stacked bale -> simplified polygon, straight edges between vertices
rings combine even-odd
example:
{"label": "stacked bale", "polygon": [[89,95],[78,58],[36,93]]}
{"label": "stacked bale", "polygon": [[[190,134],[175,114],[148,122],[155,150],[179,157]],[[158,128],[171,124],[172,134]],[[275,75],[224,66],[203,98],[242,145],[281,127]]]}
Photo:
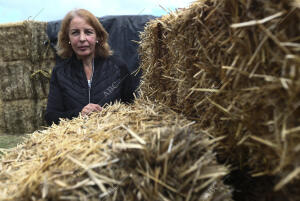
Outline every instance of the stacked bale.
{"label": "stacked bale", "polygon": [[48,39],[46,32],[46,22],[41,22],[26,21],[18,23],[0,24],[0,74],[1,78],[0,83],[1,110],[0,131],[2,133],[17,133],[32,132],[38,128],[43,124],[42,120],[43,110],[44,110],[49,86],[49,81],[45,76],[49,75],[50,70],[54,65],[55,61],[54,56],[54,52],[47,43]]}
{"label": "stacked bale", "polygon": [[289,183],[298,182],[294,187],[299,189],[300,162],[299,157],[300,135],[300,80],[299,68],[300,60],[300,23],[300,11],[290,0],[251,0],[247,1],[239,0],[235,1],[199,0],[194,3],[188,8],[179,10],[149,23],[141,37],[140,50],[142,62],[141,67],[144,73],[141,90],[150,100],[162,102],[174,110],[184,114],[189,118],[197,121],[198,126],[214,136],[228,136],[222,142],[220,154],[223,160],[228,160],[238,167],[250,166],[250,172],[253,176],[276,175],[279,180],[274,188],[278,190]]}
{"label": "stacked bale", "polygon": [[162,105],[155,105],[143,100],[138,100],[130,106],[117,103],[111,106],[106,107],[103,112],[86,117],[81,117],[68,121],[62,121],[59,126],[54,125],[47,130],[35,132],[22,144],[8,152],[1,158],[0,175],[0,200],[128,200],[190,200],[215,201],[220,200],[231,201],[231,190],[222,183],[222,178],[228,171],[226,167],[217,163],[213,150],[220,139],[209,139],[205,134],[193,127],[193,122],[189,121]]}

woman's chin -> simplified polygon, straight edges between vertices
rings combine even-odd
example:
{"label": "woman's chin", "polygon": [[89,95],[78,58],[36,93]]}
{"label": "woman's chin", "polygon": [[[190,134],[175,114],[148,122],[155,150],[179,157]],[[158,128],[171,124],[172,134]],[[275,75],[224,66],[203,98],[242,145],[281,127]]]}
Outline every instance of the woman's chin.
{"label": "woman's chin", "polygon": [[81,59],[83,59],[91,56],[93,54],[90,52],[76,52],[77,57]]}

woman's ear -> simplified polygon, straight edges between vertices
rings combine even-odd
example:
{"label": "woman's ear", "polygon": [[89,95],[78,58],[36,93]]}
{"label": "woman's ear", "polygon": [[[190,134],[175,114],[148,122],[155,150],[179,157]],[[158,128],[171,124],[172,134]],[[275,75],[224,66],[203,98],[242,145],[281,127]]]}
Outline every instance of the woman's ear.
{"label": "woman's ear", "polygon": [[102,44],[103,42],[103,38],[101,37],[97,37],[97,40],[99,44]]}

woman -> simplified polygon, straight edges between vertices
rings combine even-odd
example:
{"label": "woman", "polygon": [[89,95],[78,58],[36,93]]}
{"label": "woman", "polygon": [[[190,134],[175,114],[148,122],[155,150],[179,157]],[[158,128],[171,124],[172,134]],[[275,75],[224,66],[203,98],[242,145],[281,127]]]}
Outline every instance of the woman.
{"label": "woman", "polygon": [[50,88],[45,118],[48,124],[58,123],[60,118],[66,118],[70,119],[78,116],[80,112],[83,115],[87,115],[93,112],[97,112],[101,111],[104,104],[120,100],[123,102],[131,102],[134,98],[133,93],[134,91],[131,84],[131,76],[127,67],[120,59],[113,55],[108,44],[108,34],[95,16],[87,10],[80,9],[69,12],[63,20],[58,35],[57,54],[66,60],[53,68],[50,83]]}

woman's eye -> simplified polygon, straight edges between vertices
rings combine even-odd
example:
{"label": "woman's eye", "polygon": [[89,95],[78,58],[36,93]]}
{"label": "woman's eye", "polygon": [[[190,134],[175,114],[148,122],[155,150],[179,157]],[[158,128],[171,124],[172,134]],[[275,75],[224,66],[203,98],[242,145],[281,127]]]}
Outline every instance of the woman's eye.
{"label": "woman's eye", "polygon": [[75,35],[78,34],[78,31],[75,31],[71,32],[71,35]]}
{"label": "woman's eye", "polygon": [[94,34],[94,31],[90,30],[86,30],[85,33],[88,35]]}

